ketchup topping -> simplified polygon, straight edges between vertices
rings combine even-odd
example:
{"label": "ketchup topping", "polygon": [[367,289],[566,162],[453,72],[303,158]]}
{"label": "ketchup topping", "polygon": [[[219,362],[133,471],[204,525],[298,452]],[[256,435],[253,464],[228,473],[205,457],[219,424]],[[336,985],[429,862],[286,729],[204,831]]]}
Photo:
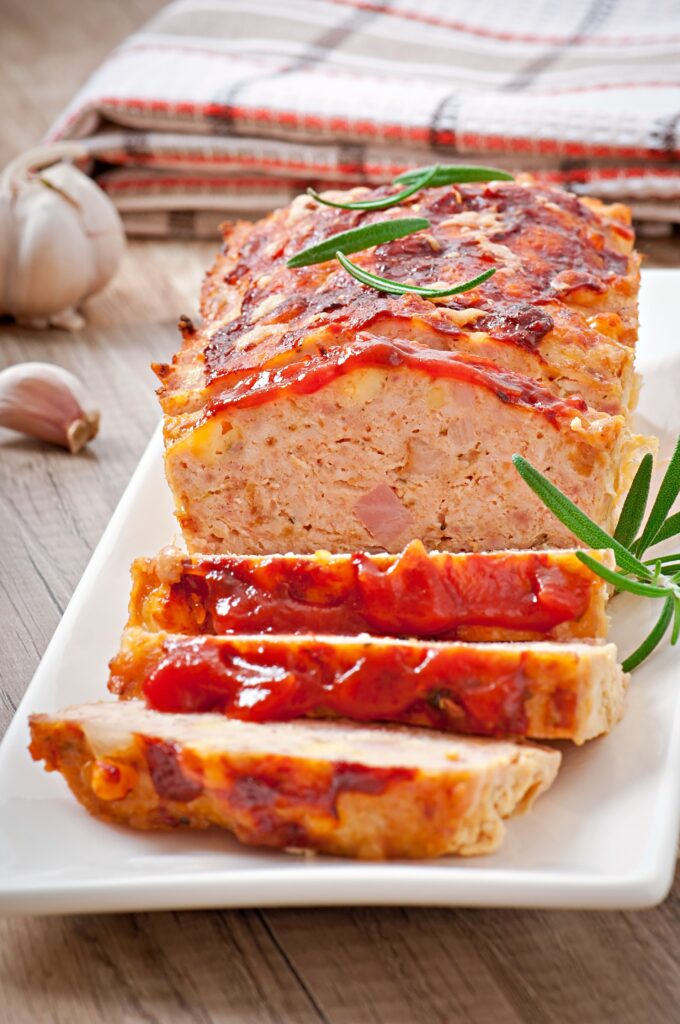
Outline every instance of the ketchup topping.
{"label": "ketchup topping", "polygon": [[360,553],[330,561],[273,555],[257,559],[228,555],[185,563],[181,577],[164,591],[152,590],[150,607],[159,627],[174,632],[232,634],[313,632],[351,635],[363,632],[389,636],[406,636],[455,640],[466,626],[515,631],[519,635],[549,635],[559,624],[576,621],[587,612],[595,580],[580,563],[572,567],[543,552],[466,555],[465,559],[427,553],[420,541],[413,541],[398,555],[389,556]]}
{"label": "ketchup topping", "polygon": [[488,389],[502,401],[541,415],[555,427],[572,418],[576,412],[586,413],[588,405],[577,395],[561,399],[528,377],[501,368],[491,360],[460,353],[419,348],[400,341],[386,341],[369,335],[343,346],[334,347],[327,353],[286,365],[279,369],[269,369],[248,374],[240,379],[233,387],[209,400],[203,412],[201,422],[232,408],[256,407],[275,400],[287,392],[297,395],[313,394],[339,377],[360,368],[407,368],[425,373],[432,378],[456,380]]}
{"label": "ketchup topping", "polygon": [[[523,735],[526,730],[525,702],[535,690],[530,671],[526,670],[527,652],[386,643],[364,640],[334,644],[311,638],[293,644],[286,637],[247,644],[240,640],[204,636],[198,639],[167,637],[161,661],[150,671],[142,686],[149,707],[166,712],[220,712],[235,718],[254,721],[286,720],[311,715],[328,714],[360,721],[386,721],[410,722],[484,735]],[[566,725],[572,712],[570,660],[564,655],[556,669],[552,685],[557,698],[543,692],[543,699],[553,699],[556,716]]]}

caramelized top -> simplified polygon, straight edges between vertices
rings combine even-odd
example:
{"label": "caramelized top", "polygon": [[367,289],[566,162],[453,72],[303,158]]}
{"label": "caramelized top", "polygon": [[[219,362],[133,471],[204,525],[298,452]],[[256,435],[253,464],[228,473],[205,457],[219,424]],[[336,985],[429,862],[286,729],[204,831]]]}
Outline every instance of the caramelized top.
{"label": "caramelized top", "polygon": [[[206,289],[205,314],[217,325],[204,348],[206,381],[211,383],[231,374],[268,366],[305,347],[322,353],[325,345],[349,341],[357,331],[370,329],[387,320],[395,321],[395,332],[417,317],[432,331],[450,335],[465,328],[482,331],[503,342],[535,351],[554,323],[551,308],[578,301],[583,292],[602,296],[630,273],[632,233],[626,224],[600,215],[590,206],[562,190],[512,182],[425,189],[407,202],[388,210],[368,212],[331,209],[305,196],[249,229],[242,246],[236,236],[214,269]],[[467,280],[494,266],[497,274],[476,289],[435,303],[414,295],[389,296],[355,282],[334,260],[305,268],[287,269],[286,262],[292,255],[333,235],[361,225],[416,214],[429,218],[432,228],[351,256],[363,269],[404,283],[442,286]],[[231,295],[226,323],[220,325],[225,284],[239,290],[237,309]],[[371,197],[389,193],[389,187],[373,189]],[[316,345],[310,335],[319,334]]]}
{"label": "caramelized top", "polygon": [[[314,362],[315,372],[333,349],[344,351],[360,337],[426,352],[458,352],[492,359],[499,367],[537,380],[543,387],[563,398],[578,393],[592,409],[612,414],[628,412],[632,394],[633,350],[637,329],[638,256],[634,253],[629,211],[621,205],[608,206],[523,179],[423,190],[399,206],[379,212],[330,209],[303,195],[255,224],[241,222],[225,228],[225,247],[205,279],[201,302],[202,325],[197,329],[184,317],[180,324],[184,343],[171,362],[153,367],[161,380],[160,399],[166,415],[193,414],[244,379],[259,385],[261,371],[277,372],[292,363]],[[351,255],[354,262],[370,272],[407,284],[442,287],[458,284],[494,267],[496,274],[474,290],[434,301],[410,293],[396,297],[358,283],[334,259],[309,267],[288,269],[287,259],[304,249],[357,226],[416,214],[430,220],[430,229]],[[341,193],[347,199],[388,194],[390,186]]]}

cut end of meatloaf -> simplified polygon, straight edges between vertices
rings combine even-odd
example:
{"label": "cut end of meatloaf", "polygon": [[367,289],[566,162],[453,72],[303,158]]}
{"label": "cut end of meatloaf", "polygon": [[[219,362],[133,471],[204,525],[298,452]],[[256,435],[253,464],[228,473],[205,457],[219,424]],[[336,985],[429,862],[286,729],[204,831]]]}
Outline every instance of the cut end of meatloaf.
{"label": "cut end of meatloaf", "polygon": [[[428,552],[420,541],[413,541],[397,555],[357,552],[342,555],[319,551],[311,555],[191,555],[172,547],[163,549],[155,558],[138,558],[133,564],[128,626],[188,634],[279,633],[370,634],[477,641],[598,639],[606,637],[608,585],[581,562],[574,551],[506,551],[477,553]],[[614,568],[611,551],[588,551],[589,555]]]}
{"label": "cut end of meatloaf", "polygon": [[553,783],[561,760],[558,752],[527,744],[457,738],[419,730],[320,722],[257,724],[229,720],[219,715],[168,715],[147,710],[137,702],[81,705],[55,715],[34,715],[31,719],[31,754],[49,770],[61,771],[77,799],[97,818],[142,829],[158,829],[222,827],[247,844],[311,851],[367,859],[412,858],[489,853],[502,844],[505,819],[524,811]]}
{"label": "cut end of meatloaf", "polygon": [[479,551],[498,548],[573,547],[574,539],[520,479],[511,461],[514,453],[522,454],[605,529],[613,527],[618,501],[642,441],[630,437],[623,417],[593,412],[579,399],[561,400],[534,382],[484,361],[461,355],[424,352],[406,345],[364,338],[298,365],[245,378],[215,399],[201,413],[165,418],[166,471],[187,545],[191,551],[266,554],[293,550],[305,553],[322,548],[337,551],[360,550],[397,552],[414,537],[431,549]]}
{"label": "cut end of meatloaf", "polygon": [[624,714],[627,683],[613,644],[579,643],[447,643],[389,638],[298,635],[188,636],[126,629],[120,650],[111,663],[110,689],[124,698],[145,698],[149,706],[162,712],[218,712],[241,720],[270,721],[323,716],[361,721],[390,721],[461,733],[492,736],[519,736],[537,739],[571,739],[578,744],[610,730]]}

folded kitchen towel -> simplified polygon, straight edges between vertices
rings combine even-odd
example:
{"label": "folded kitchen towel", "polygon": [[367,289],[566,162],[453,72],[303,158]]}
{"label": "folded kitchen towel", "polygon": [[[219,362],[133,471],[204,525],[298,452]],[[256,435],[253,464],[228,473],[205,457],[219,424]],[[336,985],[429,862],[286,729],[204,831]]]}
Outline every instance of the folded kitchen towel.
{"label": "folded kitchen towel", "polygon": [[258,214],[285,202],[309,184],[324,187],[386,182],[407,167],[438,162],[490,163],[510,170],[527,170],[577,191],[628,202],[640,219],[680,223],[680,6],[673,0],[511,0],[475,5],[466,0],[428,0],[180,0],[162,9],[143,29],[126,40],[92,76],[51,130],[49,140],[82,139],[91,157],[92,172],[117,203],[130,233],[208,235],[228,216]]}

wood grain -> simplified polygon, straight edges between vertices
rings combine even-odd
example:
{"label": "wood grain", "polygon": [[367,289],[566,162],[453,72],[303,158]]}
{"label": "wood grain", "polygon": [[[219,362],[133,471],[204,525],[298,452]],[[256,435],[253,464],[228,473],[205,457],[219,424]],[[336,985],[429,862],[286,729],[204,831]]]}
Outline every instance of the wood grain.
{"label": "wood grain", "polygon": [[[166,1024],[358,1024],[450,1024],[455,1021],[473,1024],[666,1024],[679,1018],[680,995],[679,879],[663,907],[644,913],[577,913],[411,909],[351,909],[207,912],[0,920],[0,1024]],[[0,612],[4,627],[0,661],[0,733],[4,730],[158,418],[149,361],[171,353],[177,314],[192,311],[201,274],[211,255],[210,244],[132,243],[115,284],[90,304],[88,328],[80,334],[38,334],[0,326],[0,363],[42,358],[74,369],[97,395],[103,415],[101,436],[78,458],[0,431],[0,512],[3,543]],[[0,163],[36,141],[87,74],[120,38],[160,7],[158,0],[40,0],[1,0],[0,89],[5,129],[0,138]],[[680,252],[677,238],[644,242],[649,265],[679,265]]]}

